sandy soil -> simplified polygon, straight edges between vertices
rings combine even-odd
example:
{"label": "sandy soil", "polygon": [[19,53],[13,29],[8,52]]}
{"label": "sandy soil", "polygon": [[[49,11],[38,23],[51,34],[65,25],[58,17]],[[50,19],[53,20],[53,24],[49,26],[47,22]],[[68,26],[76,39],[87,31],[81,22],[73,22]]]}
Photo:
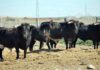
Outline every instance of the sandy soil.
{"label": "sandy soil", "polygon": [[44,47],[43,50],[39,51],[41,50],[38,50],[38,46],[36,45],[35,44],[34,50],[31,54],[28,50],[27,54],[27,58],[25,59],[23,59],[23,51],[20,52],[20,59],[18,60],[15,59],[16,57],[15,49],[14,48],[12,52],[6,48],[5,49],[3,53],[4,57],[5,60],[2,62],[0,62],[0,70],[89,70],[91,69],[87,69],[87,67],[89,64],[93,64],[91,65],[95,66],[96,69],[94,70],[100,70],[100,48],[96,50],[95,50],[92,48],[88,46],[82,46],[75,48],[71,48],[73,49],[66,50],[64,46],[59,44],[58,46],[57,44],[57,48],[52,50],[52,51],[49,52],[47,49],[47,47]]}

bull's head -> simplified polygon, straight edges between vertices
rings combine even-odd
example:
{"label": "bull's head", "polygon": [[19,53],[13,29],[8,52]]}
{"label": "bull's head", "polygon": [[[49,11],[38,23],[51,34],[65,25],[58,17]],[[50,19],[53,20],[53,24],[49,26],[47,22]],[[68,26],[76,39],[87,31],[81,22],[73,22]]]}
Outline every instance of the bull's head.
{"label": "bull's head", "polygon": [[20,38],[24,43],[27,48],[30,44],[32,31],[32,27],[27,23],[24,23],[22,24],[21,25],[17,27],[18,34]]}
{"label": "bull's head", "polygon": [[28,39],[31,35],[31,30],[32,30],[30,25],[28,23],[25,23],[21,24],[21,25],[17,27],[19,35],[23,38],[27,40],[27,37]]}
{"label": "bull's head", "polygon": [[45,41],[45,37],[43,32],[39,29],[33,26],[32,31],[32,37],[37,40],[41,41]]}

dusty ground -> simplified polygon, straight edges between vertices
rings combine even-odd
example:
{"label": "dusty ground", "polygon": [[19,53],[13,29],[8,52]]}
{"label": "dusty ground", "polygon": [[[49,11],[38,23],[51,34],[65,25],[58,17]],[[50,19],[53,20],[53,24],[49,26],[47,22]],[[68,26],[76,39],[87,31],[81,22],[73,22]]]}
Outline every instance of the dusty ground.
{"label": "dusty ground", "polygon": [[5,60],[2,62],[0,62],[0,70],[87,70],[87,67],[89,64],[93,64],[91,65],[95,66],[96,69],[94,70],[100,70],[100,48],[97,50],[93,50],[95,49],[88,47],[90,46],[82,46],[75,48],[67,50],[66,51],[64,45],[62,45],[58,44],[57,47],[57,49],[55,49],[50,52],[48,52],[47,47],[43,48],[45,49],[41,51],[38,50],[38,46],[36,45],[35,44],[34,51],[32,53],[28,52],[27,54],[27,58],[25,59],[23,59],[23,53],[21,50],[20,54],[20,58],[19,60],[15,60],[16,55],[15,50],[14,48],[12,52],[10,52],[6,47],[3,53],[4,57]]}

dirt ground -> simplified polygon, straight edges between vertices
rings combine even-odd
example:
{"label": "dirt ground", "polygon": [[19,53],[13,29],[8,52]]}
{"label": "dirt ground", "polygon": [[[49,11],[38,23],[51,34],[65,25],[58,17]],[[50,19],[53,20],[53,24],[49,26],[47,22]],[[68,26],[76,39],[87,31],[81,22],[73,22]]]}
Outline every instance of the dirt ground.
{"label": "dirt ground", "polygon": [[42,51],[41,49],[41,51],[37,49],[40,48],[36,45],[34,46],[34,50],[31,54],[28,50],[27,54],[27,58],[25,59],[23,59],[23,52],[24,51],[20,50],[20,59],[17,60],[15,59],[16,57],[15,49],[14,48],[12,52],[6,48],[5,49],[3,53],[4,59],[4,61],[2,62],[0,62],[0,70],[89,70],[91,69],[87,69],[87,66],[91,64],[92,65],[95,67],[95,70],[100,70],[100,48],[95,50],[92,48],[90,47],[92,46],[78,46],[75,48],[70,49],[66,50],[64,46],[66,45],[58,44],[56,49],[54,49],[51,51],[50,52],[47,50],[47,46],[44,47]]}

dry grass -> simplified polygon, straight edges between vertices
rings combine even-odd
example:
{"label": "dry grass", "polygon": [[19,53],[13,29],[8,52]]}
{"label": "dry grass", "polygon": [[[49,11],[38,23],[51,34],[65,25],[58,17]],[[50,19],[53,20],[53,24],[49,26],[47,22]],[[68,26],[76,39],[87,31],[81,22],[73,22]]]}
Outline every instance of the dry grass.
{"label": "dry grass", "polygon": [[16,54],[14,48],[12,52],[11,52],[7,49],[5,49],[3,53],[5,61],[4,59],[4,62],[0,62],[0,70],[68,70],[66,69],[71,70],[76,70],[80,69],[83,70],[87,70],[87,68],[86,68],[88,64],[91,64],[95,66],[96,68],[96,70],[100,70],[100,48],[97,50],[92,49],[94,48],[90,48],[87,46],[81,46],[81,48],[79,47],[67,50],[66,51],[64,45],[60,44],[58,44],[57,47],[57,49],[55,49],[50,52],[47,51],[47,47],[44,47],[44,50],[40,51],[40,49],[39,51],[37,46],[39,45],[35,45],[34,50],[31,54],[28,50],[27,57],[26,59],[23,59],[23,53],[21,50],[20,54],[20,58],[19,60],[15,60]]}

